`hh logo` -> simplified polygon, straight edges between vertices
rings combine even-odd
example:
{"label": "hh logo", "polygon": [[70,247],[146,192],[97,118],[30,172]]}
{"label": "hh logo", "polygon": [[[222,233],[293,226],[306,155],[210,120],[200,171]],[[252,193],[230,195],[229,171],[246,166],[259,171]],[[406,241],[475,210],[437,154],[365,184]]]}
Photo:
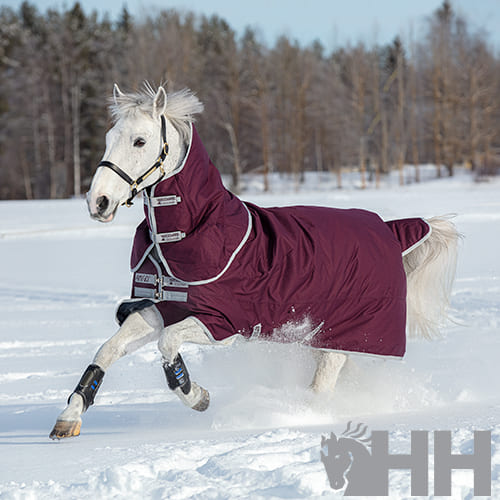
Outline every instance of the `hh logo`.
{"label": "hh logo", "polygon": [[[409,469],[411,473],[411,496],[428,495],[429,485],[428,463],[429,453],[429,431],[411,431],[411,452],[407,454],[389,454],[389,431],[373,431],[368,437],[366,424],[359,424],[354,429],[350,421],[347,428],[339,438],[332,432],[329,439],[322,437],[321,446],[321,460],[325,467],[331,487],[335,490],[344,490],[345,496],[387,496],[389,492],[389,469]],[[434,495],[451,496],[452,469],[472,469],[474,478],[474,496],[491,496],[491,431],[474,431],[473,454],[452,454],[451,431],[434,431]]]}

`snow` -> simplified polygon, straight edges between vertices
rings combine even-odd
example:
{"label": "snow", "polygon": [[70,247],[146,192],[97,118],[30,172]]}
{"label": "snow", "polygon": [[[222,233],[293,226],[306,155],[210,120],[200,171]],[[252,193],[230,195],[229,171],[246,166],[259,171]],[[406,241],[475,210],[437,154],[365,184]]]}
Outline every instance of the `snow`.
{"label": "snow", "polygon": [[[341,498],[330,488],[320,456],[321,435],[341,434],[348,421],[368,423],[369,429],[390,430],[391,453],[409,453],[411,430],[452,430],[456,454],[473,450],[473,430],[492,430],[492,498],[500,498],[500,334],[500,258],[500,180],[478,184],[460,170],[457,177],[398,187],[393,181],[378,189],[358,190],[353,182],[338,191],[333,178],[311,174],[297,193],[293,181],[272,178],[273,193],[260,193],[260,181],[248,179],[244,199],[263,205],[317,204],[343,208],[358,207],[376,211],[385,219],[455,213],[457,226],[464,235],[452,301],[452,321],[443,328],[443,337],[435,342],[412,342],[403,361],[353,356],[341,376],[335,395],[316,397],[307,390],[314,368],[313,354],[301,346],[240,342],[230,347],[185,345],[182,353],[193,377],[211,392],[211,406],[206,413],[197,413],[184,407],[167,388],[156,346],[152,344],[119,361],[107,372],[95,405],[83,416],[82,436],[52,443],[47,437],[67,398],[99,346],[115,331],[114,314],[117,303],[130,292],[128,262],[134,228],[142,216],[140,201],[131,209],[122,208],[112,225],[91,222],[83,200],[16,202],[0,202],[0,499],[145,498]],[[452,499],[472,498],[473,474],[467,470],[453,472]],[[390,472],[390,498],[410,498],[410,472]],[[433,493],[431,468],[429,494]]]}

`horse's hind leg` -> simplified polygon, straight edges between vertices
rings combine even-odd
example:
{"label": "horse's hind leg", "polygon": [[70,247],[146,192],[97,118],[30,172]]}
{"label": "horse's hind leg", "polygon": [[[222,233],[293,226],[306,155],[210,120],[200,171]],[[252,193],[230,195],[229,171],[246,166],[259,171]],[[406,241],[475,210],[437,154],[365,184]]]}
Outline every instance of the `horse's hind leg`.
{"label": "horse's hind leg", "polygon": [[212,342],[198,322],[192,318],[188,318],[180,322],[165,328],[161,334],[159,339],[158,346],[163,358],[163,366],[169,388],[174,391],[184,404],[197,411],[203,411],[208,408],[210,399],[208,391],[196,383],[191,381],[189,374],[182,358],[179,352],[182,343],[187,342],[199,344],[209,344]]}
{"label": "horse's hind leg", "polygon": [[[70,396],[67,407],[58,417],[55,426],[50,434],[50,438],[57,439],[79,435],[81,424],[81,415],[93,404],[95,395],[101,383],[105,372],[112,364],[125,355],[133,352],[142,346],[152,341],[157,340],[163,327],[163,323],[159,314],[154,307],[148,307],[131,313],[125,317],[121,326],[117,333],[102,345],[97,352],[91,365],[87,368],[74,391]],[[121,313],[119,308],[117,316]]]}
{"label": "horse's hind leg", "polygon": [[330,351],[315,351],[317,358],[317,367],[311,385],[311,389],[315,392],[332,392],[337,382],[338,377],[347,359],[346,355],[342,353]]}

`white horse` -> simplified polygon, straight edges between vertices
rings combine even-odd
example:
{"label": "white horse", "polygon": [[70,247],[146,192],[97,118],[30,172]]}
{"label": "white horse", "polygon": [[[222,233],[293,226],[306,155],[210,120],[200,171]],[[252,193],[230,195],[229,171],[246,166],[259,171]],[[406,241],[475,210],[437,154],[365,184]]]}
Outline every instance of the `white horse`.
{"label": "white horse", "polygon": [[[236,241],[229,254],[223,260],[220,268],[214,267],[214,276],[200,274],[198,279],[184,273],[182,263],[177,269],[163,257],[163,248],[181,248],[180,242],[199,232],[199,227],[160,233],[144,226],[145,238],[151,237],[153,242],[137,259],[134,279],[136,300],[123,303],[118,310],[117,319],[121,325],[116,334],[101,346],[68,401],[67,406],[59,416],[49,437],[56,439],[79,435],[81,425],[81,416],[93,402],[105,372],[120,358],[151,342],[157,342],[169,386],[188,407],[203,412],[209,405],[209,393],[190,378],[178,351],[184,342],[207,344],[214,342],[230,344],[238,331],[230,331],[222,338],[194,313],[174,322],[165,320],[165,305],[184,305],[188,299],[188,291],[199,289],[242,265],[248,251],[256,246],[253,233],[258,223],[251,205],[242,203],[227,192],[220,190],[228,202],[239,204],[241,228],[236,227]],[[106,135],[106,151],[93,179],[87,200],[91,217],[102,222],[112,222],[119,205],[129,205],[136,194],[143,190],[147,216],[155,227],[154,212],[165,206],[176,208],[181,202],[204,204],[203,198],[194,192],[191,200],[172,194],[158,197],[154,193],[162,180],[179,178],[191,151],[194,131],[192,124],[194,115],[203,111],[202,103],[188,90],[167,94],[161,85],[156,91],[146,84],[144,91],[124,94],[115,84],[111,109],[115,124]],[[447,219],[435,218],[425,222],[426,234],[402,253],[398,250],[397,265],[407,285],[406,308],[409,335],[432,338],[448,304],[455,268],[458,233]],[[359,348],[316,349],[318,362],[311,387],[315,392],[333,390],[348,353]],[[306,338],[312,347],[321,347],[313,342],[326,327],[322,320]],[[246,338],[259,336],[262,324],[256,324],[251,333],[246,330]],[[186,256],[188,265],[205,270],[203,258],[190,262]],[[279,287],[286,276],[278,276],[272,287]],[[382,265],[386,255],[382,252],[375,266]],[[199,189],[203,189],[208,180],[202,178]],[[199,181],[194,172],[190,180],[195,184]],[[218,294],[226,293],[230,298],[232,291],[217,290]],[[251,282],[244,284],[249,288],[260,284]],[[356,216],[365,216],[370,213],[357,211]],[[145,264],[153,270],[142,273]],[[185,191],[182,196],[189,199],[191,194]],[[205,248],[195,248],[194,252],[204,252]],[[329,297],[317,297],[325,303]],[[313,268],[305,276],[315,273]],[[349,307],[356,298],[344,306]],[[287,251],[286,258],[294,252]],[[343,230],[337,237],[343,238]],[[394,322],[388,317],[387,324]]]}

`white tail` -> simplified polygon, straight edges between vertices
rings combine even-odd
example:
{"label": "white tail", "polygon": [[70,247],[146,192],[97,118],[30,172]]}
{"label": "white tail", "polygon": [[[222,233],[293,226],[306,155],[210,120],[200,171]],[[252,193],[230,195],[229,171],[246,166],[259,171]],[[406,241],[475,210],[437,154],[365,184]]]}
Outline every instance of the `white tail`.
{"label": "white tail", "polygon": [[403,263],[407,278],[407,330],[409,338],[424,338],[431,339],[439,336],[439,326],[445,318],[450,301],[450,296],[456,269],[458,240],[460,236],[456,228],[449,218],[441,217],[436,217],[427,220],[431,228],[432,232],[428,239],[409,253],[403,256]]}

